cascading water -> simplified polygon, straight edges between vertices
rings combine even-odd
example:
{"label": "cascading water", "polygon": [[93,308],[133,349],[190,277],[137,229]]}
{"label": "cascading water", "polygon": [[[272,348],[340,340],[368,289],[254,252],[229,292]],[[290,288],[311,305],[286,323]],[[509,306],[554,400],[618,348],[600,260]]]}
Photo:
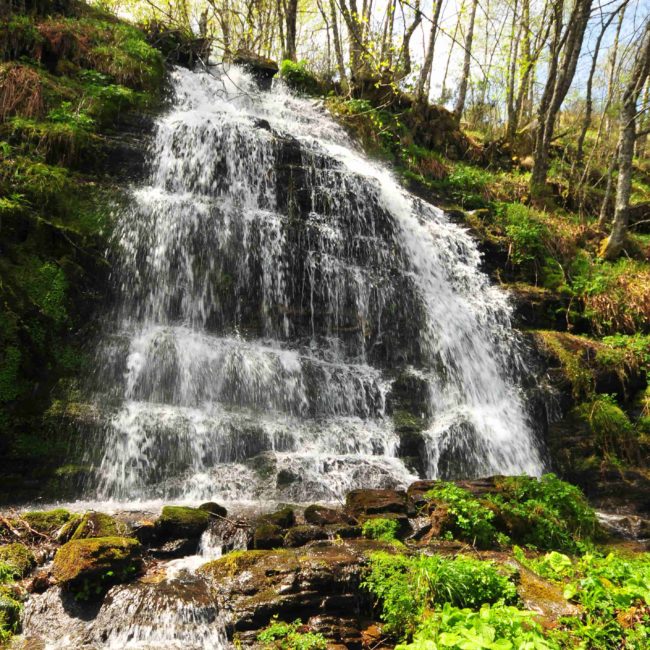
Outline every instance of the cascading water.
{"label": "cascading water", "polygon": [[479,271],[480,256],[471,238],[440,211],[405,193],[388,171],[365,158],[319,105],[290,95],[278,82],[271,91],[260,91],[251,77],[234,67],[218,76],[176,68],[173,73],[174,108],[158,120],[151,156],[150,183],[133,191],[132,206],[121,214],[116,232],[117,331],[102,348],[100,405],[113,404],[92,451],[98,468],[96,490],[100,498],[269,499],[336,499],[352,488],[403,485],[415,477],[398,456],[399,440],[386,407],[392,384],[402,371],[422,378],[427,386],[424,469],[429,477],[473,476],[501,473],[539,473],[543,465],[516,377],[521,370],[507,297]]}

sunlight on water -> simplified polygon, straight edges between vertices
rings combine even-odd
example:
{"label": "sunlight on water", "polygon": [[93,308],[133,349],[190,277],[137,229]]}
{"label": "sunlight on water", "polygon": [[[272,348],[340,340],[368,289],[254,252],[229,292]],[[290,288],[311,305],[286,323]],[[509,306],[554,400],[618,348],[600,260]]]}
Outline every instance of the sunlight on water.
{"label": "sunlight on water", "polygon": [[439,211],[406,193],[387,170],[364,157],[318,103],[293,96],[278,82],[270,92],[259,92],[247,74],[234,67],[221,77],[177,68],[172,74],[175,99],[171,110],[157,121],[149,184],[133,190],[131,206],[120,215],[115,234],[117,253],[114,277],[120,296],[114,319],[116,327],[99,352],[101,387],[96,396],[104,422],[88,455],[97,467],[97,479],[87,492],[95,498],[121,500],[249,500],[253,499],[334,500],[351,488],[404,486],[415,477],[398,456],[399,441],[386,406],[396,368],[407,368],[425,379],[429,388],[425,467],[428,477],[474,476],[498,473],[540,473],[543,465],[516,377],[523,372],[506,294],[491,285],[479,268],[479,252],[468,234]]}

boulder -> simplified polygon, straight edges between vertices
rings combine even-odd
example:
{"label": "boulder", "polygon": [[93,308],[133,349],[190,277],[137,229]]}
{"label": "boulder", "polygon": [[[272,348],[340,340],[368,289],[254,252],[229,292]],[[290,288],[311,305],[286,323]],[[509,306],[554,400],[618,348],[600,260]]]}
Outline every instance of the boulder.
{"label": "boulder", "polygon": [[36,560],[32,551],[26,545],[19,543],[14,543],[0,546],[0,562],[9,566],[14,572],[14,577],[21,578],[30,573],[36,565]]}
{"label": "boulder", "polygon": [[262,90],[268,90],[271,86],[273,77],[278,73],[279,68],[277,63],[271,59],[256,54],[250,51],[239,49],[232,58],[232,62],[241,66],[253,76]]}
{"label": "boulder", "polygon": [[389,513],[406,514],[408,509],[406,492],[402,490],[384,489],[358,489],[348,493],[346,499],[346,511],[356,517],[362,514],[378,514]]}
{"label": "boulder", "polygon": [[223,518],[227,517],[228,513],[226,508],[216,503],[212,502],[208,502],[199,506],[199,510],[203,510],[207,512],[214,517],[219,518]]}
{"label": "boulder", "polygon": [[327,539],[327,532],[321,527],[309,525],[302,525],[300,526],[295,526],[289,529],[284,538],[284,546],[292,548],[303,546],[310,542]]}
{"label": "boulder", "polygon": [[305,509],[304,514],[304,518],[307,523],[318,526],[336,524],[348,523],[349,518],[345,513],[338,509],[328,507],[316,504],[312,504]]}
{"label": "boulder", "polygon": [[127,526],[117,521],[109,515],[98,512],[89,512],[83,515],[70,539],[73,540],[89,538],[110,537],[117,537],[125,535],[127,531]]}
{"label": "boulder", "polygon": [[325,528],[329,536],[335,539],[337,538],[344,539],[360,538],[362,535],[361,527],[357,525],[343,524],[332,524],[325,527]]}
{"label": "boulder", "polygon": [[126,581],[136,576],[142,568],[141,546],[136,539],[120,537],[106,537],[73,540],[60,547],[56,553],[52,567],[53,578],[65,588],[72,590],[78,600],[91,600],[102,595],[111,585]]}
{"label": "boulder", "polygon": [[51,535],[61,528],[72,516],[70,512],[64,509],[56,509],[48,511],[35,511],[23,513],[21,516],[33,529],[42,534],[46,534]]}
{"label": "boulder", "polygon": [[268,550],[282,547],[284,543],[284,538],[282,528],[276,525],[267,523],[262,523],[255,528],[253,539],[253,548],[257,550]]}
{"label": "boulder", "polygon": [[287,506],[283,508],[260,518],[263,522],[281,527],[279,528],[287,529],[293,526],[296,522],[294,510],[291,507]]}
{"label": "boulder", "polygon": [[180,506],[165,506],[160,516],[155,523],[155,533],[156,539],[160,542],[182,539],[196,540],[197,543],[203,533],[207,528],[210,522],[210,513],[206,510]]}
{"label": "boulder", "polygon": [[217,610],[221,612],[229,634],[263,628],[275,614],[287,620],[299,618],[304,621],[323,615],[344,618],[372,604],[371,596],[359,588],[368,555],[377,550],[393,551],[393,546],[369,540],[355,540],[342,543],[330,541],[317,542],[299,549],[258,550],[243,552],[234,552],[201,567],[198,572],[211,580]]}
{"label": "boulder", "polygon": [[77,529],[83,518],[83,515],[76,513],[71,515],[70,519],[58,530],[56,537],[57,541],[61,543],[64,543],[70,540]]}

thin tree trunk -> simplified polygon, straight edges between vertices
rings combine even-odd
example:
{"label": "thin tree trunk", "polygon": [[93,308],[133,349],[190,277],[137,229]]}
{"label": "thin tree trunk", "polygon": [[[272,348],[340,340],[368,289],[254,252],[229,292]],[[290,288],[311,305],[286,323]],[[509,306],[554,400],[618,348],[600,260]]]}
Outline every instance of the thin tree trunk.
{"label": "thin tree trunk", "polygon": [[620,120],[619,152],[618,157],[618,175],[616,193],[614,220],[610,236],[605,240],[602,250],[602,256],[607,259],[614,259],[619,256],[624,247],[628,229],[629,205],[631,190],[632,165],[636,136],[636,125],[637,103],[641,92],[650,73],[650,17],[646,22],[643,38],[635,59],[634,65],[629,82],[624,91]]}
{"label": "thin tree trunk", "polygon": [[464,0],[461,6],[458,19],[456,23],[450,46],[441,87],[440,103],[445,104],[447,103],[446,91],[447,93],[446,83],[454,47],[457,41],[457,37],[460,26],[460,18],[464,9]]}
{"label": "thin tree trunk", "polygon": [[514,143],[517,127],[516,113],[515,108],[515,94],[516,72],[519,44],[522,27],[517,30],[516,27],[518,15],[518,5],[517,0],[514,0],[510,37],[510,43],[508,55],[506,95],[506,108],[507,114],[506,137],[507,142],[512,146]]}
{"label": "thin tree trunk", "polygon": [[471,57],[475,20],[478,4],[478,0],[472,0],[468,30],[466,35],[463,68],[458,92],[458,96],[453,111],[457,122],[460,122],[461,117],[464,110],[469,80]]}
{"label": "thin tree trunk", "polygon": [[592,0],[576,0],[565,30],[563,27],[563,5],[559,1],[555,8],[555,28],[548,77],[539,107],[533,168],[531,176],[531,196],[539,198],[545,195],[552,138],[557,115],[572,82],[575,72],[591,10]]}
{"label": "thin tree trunk", "polygon": [[[584,156],[584,144],[587,132],[591,124],[593,109],[593,81],[597,65],[598,58],[603,37],[617,14],[625,5],[628,0],[625,0],[610,16],[602,25],[594,46],[590,70],[587,82],[585,105],[585,112],[580,133],[578,139],[576,147],[576,154],[573,162],[569,179],[569,195],[573,194],[573,185],[575,181],[576,170],[582,167]],[[578,184],[579,188],[587,177],[582,176]]]}
{"label": "thin tree trunk", "polygon": [[329,0],[332,23],[332,33],[333,37],[335,54],[337,62],[338,71],[342,84],[347,87],[348,83],[345,66],[345,62],[338,23],[338,17],[336,9],[335,0]]}
{"label": "thin tree trunk", "polygon": [[415,94],[417,102],[424,103],[428,99],[430,90],[434,52],[438,28],[438,23],[442,6],[442,0],[433,0],[433,13],[431,21],[431,25],[424,62],[419,76]]}

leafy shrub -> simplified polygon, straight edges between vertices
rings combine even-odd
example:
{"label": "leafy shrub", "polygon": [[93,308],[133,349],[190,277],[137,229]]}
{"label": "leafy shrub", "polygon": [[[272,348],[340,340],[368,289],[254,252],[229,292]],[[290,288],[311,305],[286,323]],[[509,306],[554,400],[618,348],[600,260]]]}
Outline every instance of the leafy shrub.
{"label": "leafy shrub", "polygon": [[304,629],[300,620],[297,620],[292,623],[288,623],[280,621],[275,617],[270,624],[262,631],[258,634],[257,639],[266,649],[295,650],[324,650],[327,646],[327,642],[324,636],[319,633],[314,633]]}
{"label": "leafy shrub", "polygon": [[484,207],[487,203],[488,197],[487,186],[494,181],[493,175],[488,171],[478,167],[457,163],[444,181],[440,182],[440,187],[450,195],[452,199],[456,201],[462,206],[468,209],[472,209]]}
{"label": "leafy shrub", "polygon": [[425,611],[437,604],[448,603],[463,607],[477,607],[483,604],[501,601],[511,603],[517,600],[516,588],[507,575],[502,574],[492,562],[476,560],[465,556],[458,556],[452,559],[440,556],[422,556],[410,557],[379,552],[371,555],[369,572],[361,586],[376,596],[381,609],[381,617],[390,632],[401,638],[409,636],[416,630],[419,621]]}
{"label": "leafy shrub", "polygon": [[586,423],[589,428],[592,439],[597,449],[604,455],[618,457],[630,461],[637,461],[638,451],[638,444],[637,435],[631,422],[628,417],[618,405],[613,395],[600,394],[589,401],[581,404],[574,409],[575,414]]}
{"label": "leafy shrub", "polygon": [[290,60],[283,60],[280,66],[280,75],[290,87],[300,92],[310,95],[316,95],[321,94],[322,90],[321,84],[317,78],[312,72],[308,70],[306,61],[295,62]]}
{"label": "leafy shrub", "polygon": [[71,102],[62,102],[58,108],[50,110],[47,116],[48,120],[54,123],[65,124],[75,128],[87,130],[92,130],[94,126],[94,120],[83,112],[76,111],[72,110],[72,106]]}
{"label": "leafy shrub", "polygon": [[443,502],[452,518],[452,531],[460,538],[482,547],[489,547],[495,543],[497,532],[492,522],[495,516],[493,511],[484,505],[468,491],[452,483],[442,483],[426,493],[425,498]]}
{"label": "leafy shrub", "polygon": [[363,536],[370,539],[385,541],[390,541],[395,540],[398,527],[398,523],[392,519],[380,518],[372,518],[363,523],[362,530]]}
{"label": "leafy shrub", "polygon": [[508,537],[519,543],[532,545],[541,549],[576,550],[581,542],[592,540],[599,530],[596,515],[579,489],[549,473],[540,479],[525,476],[504,478],[499,484],[500,492],[479,499],[466,490],[452,483],[443,483],[427,493],[426,497],[446,506],[450,519],[449,531],[457,537],[481,547],[488,547],[506,542]]}
{"label": "leafy shrub", "polygon": [[512,521],[515,528],[511,536],[521,543],[533,545],[541,549],[551,549],[571,552],[579,549],[581,541],[590,541],[598,535],[599,527],[596,515],[579,488],[559,479],[554,474],[546,474],[539,479],[525,476],[505,478],[503,482],[503,493],[489,497],[489,501],[495,505],[503,519]]}
{"label": "leafy shrub", "polygon": [[[520,203],[506,203],[498,205],[497,214],[503,225],[505,232],[511,243],[510,262],[516,267],[522,267],[533,272],[540,270],[547,255],[546,241],[550,238],[548,230],[531,209]],[[548,276],[553,265],[550,259],[546,264]]]}
{"label": "leafy shrub", "polygon": [[501,604],[490,605],[485,603],[478,612],[467,609],[460,609],[447,603],[440,611],[433,612],[422,621],[411,643],[398,645],[395,650],[436,650],[444,648],[460,650],[554,650],[560,647],[555,642],[544,638],[542,628],[534,619],[536,613]]}

